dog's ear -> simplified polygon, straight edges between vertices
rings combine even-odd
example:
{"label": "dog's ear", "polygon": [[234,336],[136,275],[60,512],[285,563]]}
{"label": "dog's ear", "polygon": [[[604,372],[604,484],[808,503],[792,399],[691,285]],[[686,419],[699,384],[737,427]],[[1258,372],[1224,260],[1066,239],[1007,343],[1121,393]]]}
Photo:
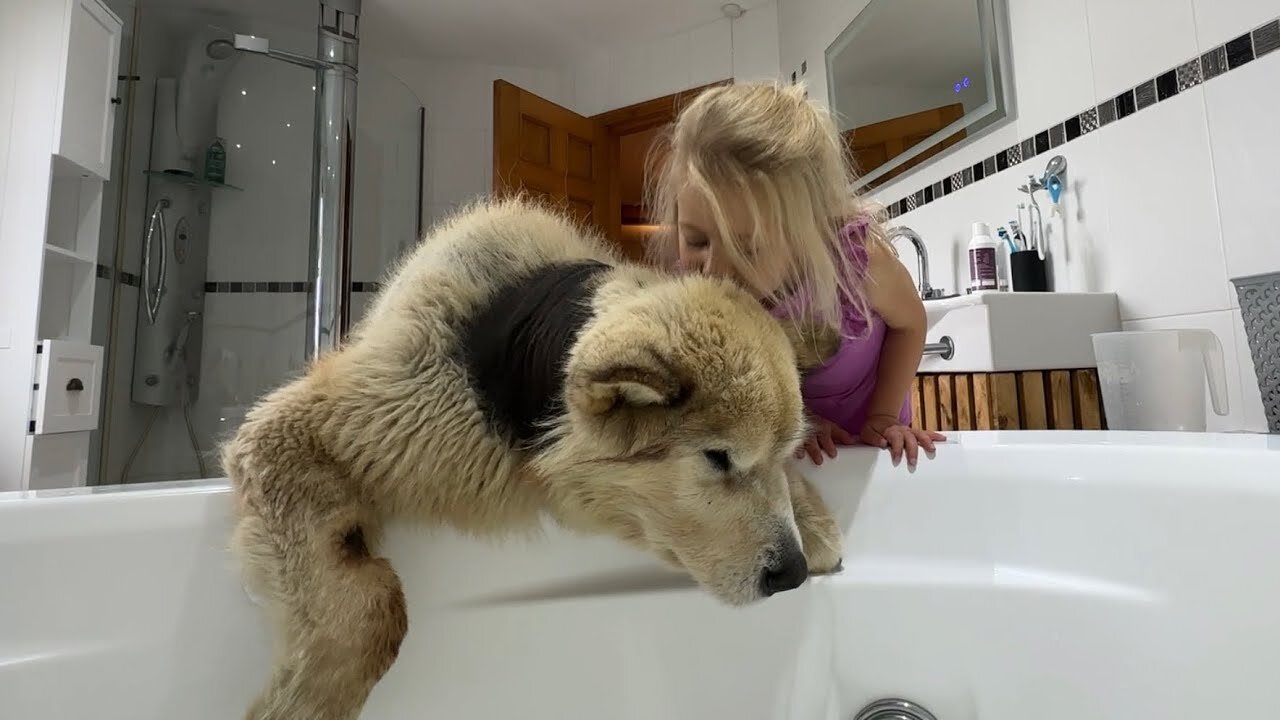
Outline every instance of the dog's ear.
{"label": "dog's ear", "polygon": [[566,393],[566,399],[570,406],[589,415],[599,416],[620,408],[673,407],[683,403],[692,392],[692,381],[686,374],[651,350],[645,350],[634,354],[628,353],[627,361],[606,365],[598,369],[583,371],[570,380]]}
{"label": "dog's ear", "polygon": [[805,318],[800,320],[783,319],[779,321],[795,354],[797,367],[802,373],[818,368],[831,359],[838,351],[841,339],[836,329],[828,324]]}

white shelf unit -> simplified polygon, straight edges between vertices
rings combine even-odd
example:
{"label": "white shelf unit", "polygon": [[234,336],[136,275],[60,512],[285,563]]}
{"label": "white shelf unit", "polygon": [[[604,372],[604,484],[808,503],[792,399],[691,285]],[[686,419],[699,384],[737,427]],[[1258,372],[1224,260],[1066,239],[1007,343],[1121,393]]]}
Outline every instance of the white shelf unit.
{"label": "white shelf unit", "polygon": [[99,422],[104,349],[91,344],[98,251],[105,183],[109,181],[120,41],[124,24],[101,0],[64,0],[63,11],[61,71],[55,111],[57,122],[47,169],[49,186],[47,216],[43,246],[36,343],[30,348],[37,356],[29,389],[32,395],[24,475],[27,490],[86,485],[90,435]]}

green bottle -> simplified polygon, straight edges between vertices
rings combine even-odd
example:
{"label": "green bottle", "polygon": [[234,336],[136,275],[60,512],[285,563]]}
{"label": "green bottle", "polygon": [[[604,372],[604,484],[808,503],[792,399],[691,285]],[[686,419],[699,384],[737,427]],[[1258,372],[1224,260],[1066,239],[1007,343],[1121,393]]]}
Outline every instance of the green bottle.
{"label": "green bottle", "polygon": [[204,172],[206,180],[215,183],[225,183],[226,169],[226,152],[221,138],[217,138],[208,148],[206,154]]}

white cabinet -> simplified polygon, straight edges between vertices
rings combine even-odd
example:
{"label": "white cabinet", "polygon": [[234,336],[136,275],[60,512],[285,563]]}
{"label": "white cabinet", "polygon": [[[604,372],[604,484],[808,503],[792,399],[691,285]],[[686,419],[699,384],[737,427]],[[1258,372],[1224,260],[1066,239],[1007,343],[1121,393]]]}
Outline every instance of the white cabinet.
{"label": "white cabinet", "polygon": [[91,429],[99,425],[102,377],[102,351],[90,344],[105,184],[110,180],[114,117],[120,106],[112,102],[117,93],[123,23],[101,0],[0,0],[0,153],[0,288],[0,422],[0,491],[85,484]]}
{"label": "white cabinet", "polygon": [[103,367],[103,348],[82,342],[45,340],[40,345],[35,387],[34,420],[33,432],[37,435],[90,431],[97,427],[102,396],[100,385]]}
{"label": "white cabinet", "polygon": [[110,180],[111,145],[115,112],[120,40],[122,32],[122,21],[99,0],[69,0],[71,6],[67,34],[65,65],[59,97],[59,123],[55,145],[56,154],[104,180]]}

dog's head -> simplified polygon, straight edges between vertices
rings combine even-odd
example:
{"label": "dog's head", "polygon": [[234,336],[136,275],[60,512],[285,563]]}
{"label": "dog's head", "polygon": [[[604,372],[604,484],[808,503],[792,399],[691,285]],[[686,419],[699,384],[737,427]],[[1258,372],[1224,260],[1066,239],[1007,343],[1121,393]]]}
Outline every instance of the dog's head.
{"label": "dog's head", "polygon": [[632,293],[602,293],[596,300],[596,314],[577,339],[566,366],[566,414],[536,462],[548,485],[561,521],[583,529],[609,533],[646,549],[689,572],[698,583],[729,604],[744,604],[799,585],[808,575],[783,468],[807,432],[797,371],[829,358],[838,341],[834,334],[807,330],[772,319],[754,298],[725,282],[706,278],[666,280]]}

